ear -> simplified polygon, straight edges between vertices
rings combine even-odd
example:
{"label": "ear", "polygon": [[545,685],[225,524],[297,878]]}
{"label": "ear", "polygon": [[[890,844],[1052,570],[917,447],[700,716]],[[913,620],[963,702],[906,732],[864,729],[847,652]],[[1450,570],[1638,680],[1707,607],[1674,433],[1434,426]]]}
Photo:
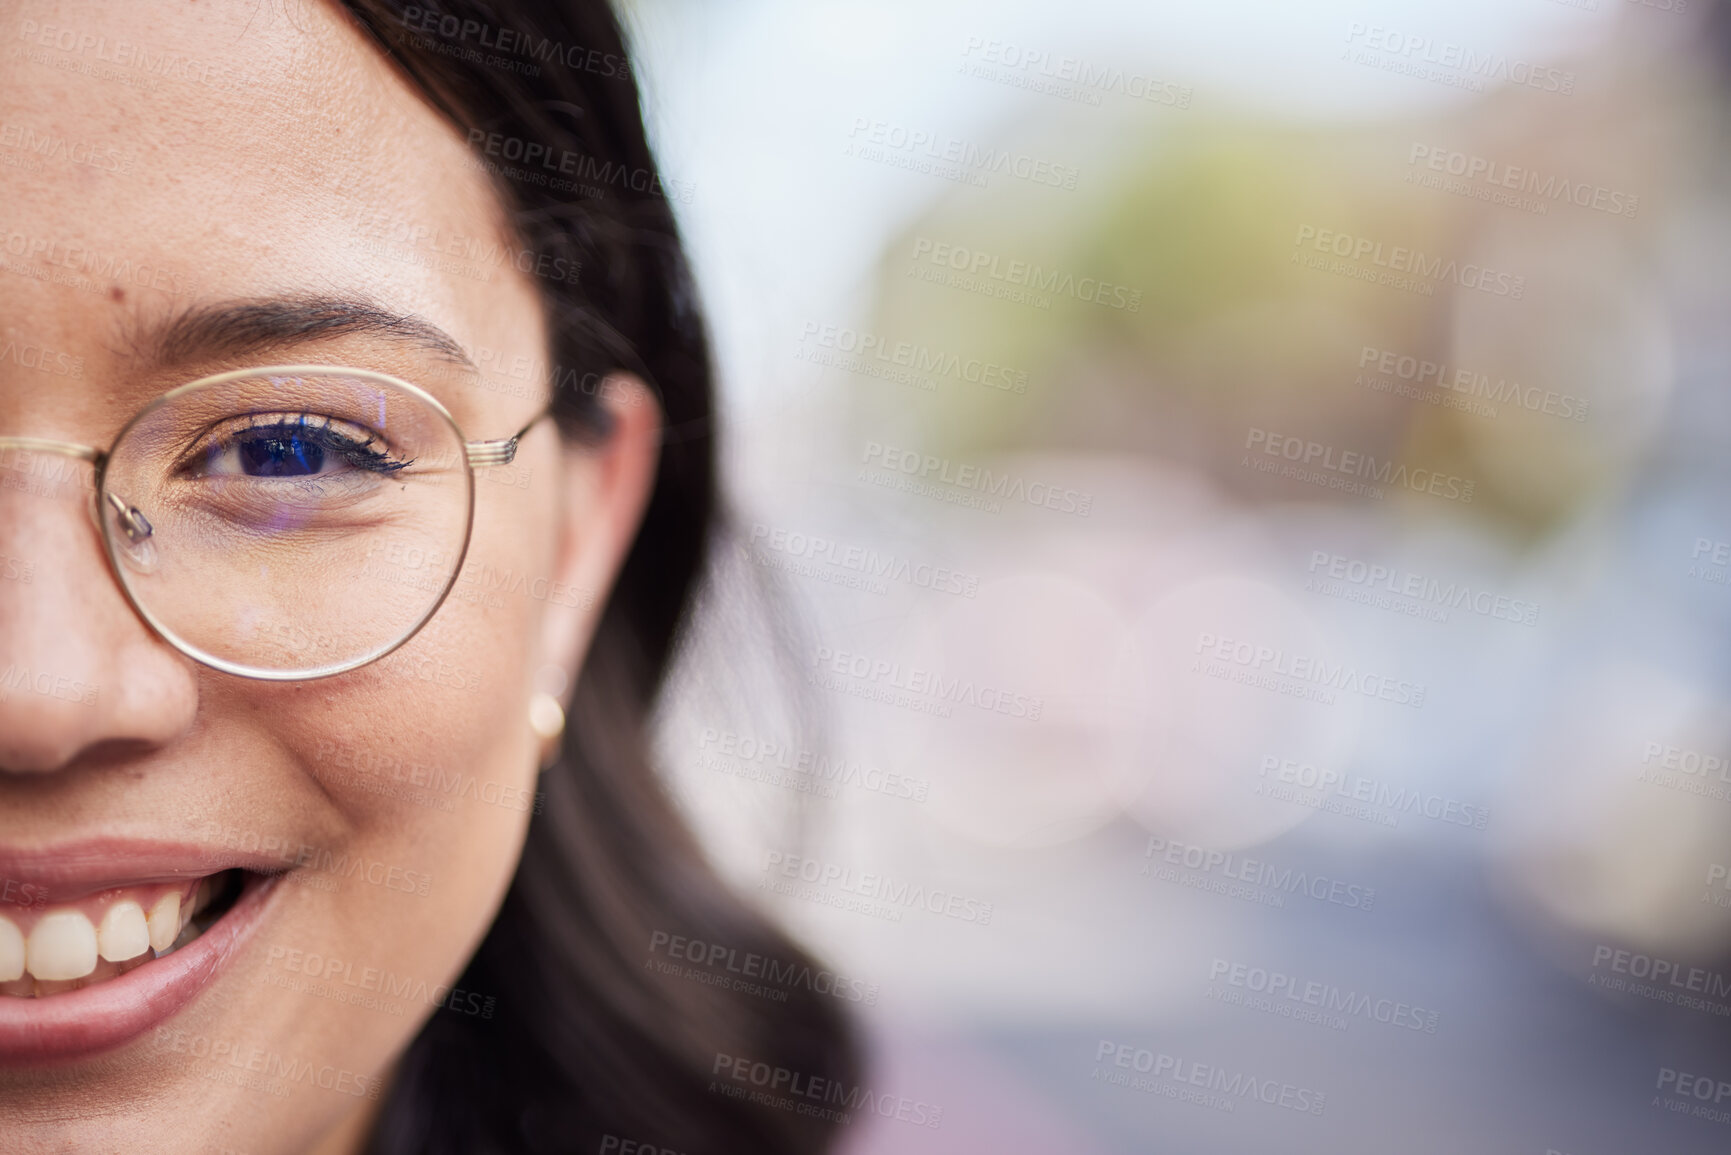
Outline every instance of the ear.
{"label": "ear", "polygon": [[543,619],[539,668],[554,666],[565,674],[562,685],[537,685],[564,701],[588,648],[607,596],[637,533],[656,478],[663,419],[657,399],[641,379],[628,373],[606,377],[599,388],[599,400],[612,421],[607,440],[596,443],[566,442],[562,456],[554,579],[577,593],[573,605],[549,599]]}

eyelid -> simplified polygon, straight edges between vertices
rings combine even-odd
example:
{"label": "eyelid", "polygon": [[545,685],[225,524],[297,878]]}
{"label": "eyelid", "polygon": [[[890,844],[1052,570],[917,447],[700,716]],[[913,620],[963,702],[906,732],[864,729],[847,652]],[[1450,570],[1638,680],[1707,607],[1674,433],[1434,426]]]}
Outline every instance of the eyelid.
{"label": "eyelid", "polygon": [[[381,459],[392,461],[400,469],[413,462],[396,460],[394,448],[381,432],[352,421],[310,411],[293,412],[285,410],[231,414],[208,423],[191,435],[191,445],[170,467],[170,472],[177,474],[210,459],[211,437],[224,435],[216,431],[246,420],[249,424],[234,426],[222,444],[225,449],[233,446],[233,435],[257,429],[298,426],[316,434],[320,433],[350,442]],[[345,433],[339,426],[346,426],[366,435],[364,440]],[[321,419],[317,424],[307,421],[309,417]]]}

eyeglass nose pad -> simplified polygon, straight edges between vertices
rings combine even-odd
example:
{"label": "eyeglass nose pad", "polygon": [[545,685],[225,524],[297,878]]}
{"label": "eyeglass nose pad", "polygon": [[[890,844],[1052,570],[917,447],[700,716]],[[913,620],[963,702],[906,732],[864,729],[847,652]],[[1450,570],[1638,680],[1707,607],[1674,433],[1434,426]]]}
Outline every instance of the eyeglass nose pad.
{"label": "eyeglass nose pad", "polygon": [[120,553],[126,561],[129,568],[141,573],[153,573],[159,559],[152,526],[143,513],[110,491],[106,495],[107,503],[104,511],[110,522],[110,538],[120,546]]}

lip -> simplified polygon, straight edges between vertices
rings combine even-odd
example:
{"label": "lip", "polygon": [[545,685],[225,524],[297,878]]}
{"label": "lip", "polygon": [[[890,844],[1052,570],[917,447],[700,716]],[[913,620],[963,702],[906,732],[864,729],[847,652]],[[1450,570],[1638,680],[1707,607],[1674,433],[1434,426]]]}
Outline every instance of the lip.
{"label": "lip", "polygon": [[[0,885],[8,896],[25,886],[35,888],[29,892],[36,903],[69,902],[100,891],[118,887],[189,881],[235,867],[259,874],[279,873],[293,862],[279,855],[252,853],[191,843],[128,839],[100,839],[63,844],[51,849],[26,850],[0,845]],[[0,900],[0,913],[4,913],[5,902]]]}
{"label": "lip", "polygon": [[[0,997],[0,1067],[88,1057],[127,1043],[174,1016],[213,983],[262,920],[281,875],[252,874],[232,909],[191,943],[117,977],[70,992],[35,998]],[[77,883],[77,875],[63,873],[56,876]],[[121,884],[139,881],[133,876],[122,879]],[[100,864],[111,868],[112,858]],[[11,864],[8,855],[0,863]],[[189,877],[183,872],[170,877]]]}

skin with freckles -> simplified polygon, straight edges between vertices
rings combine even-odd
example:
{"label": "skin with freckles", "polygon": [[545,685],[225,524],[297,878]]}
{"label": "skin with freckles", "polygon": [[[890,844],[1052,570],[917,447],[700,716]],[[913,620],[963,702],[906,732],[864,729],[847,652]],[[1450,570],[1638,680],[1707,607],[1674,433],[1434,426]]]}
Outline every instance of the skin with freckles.
{"label": "skin with freckles", "polygon": [[[568,447],[545,420],[525,437],[507,481],[478,480],[468,563],[590,597],[529,597],[520,584],[489,598],[452,597],[406,646],[369,666],[322,680],[273,684],[201,667],[157,638],[131,610],[110,572],[90,515],[89,465],[12,453],[0,465],[0,578],[28,567],[32,580],[0,579],[0,681],[28,669],[32,687],[0,693],[0,852],[38,853],[76,842],[135,839],[284,850],[262,920],[205,989],[167,1022],[104,1054],[0,1067],[0,1130],[8,1150],[354,1151],[395,1060],[429,1014],[479,1013],[489,992],[435,1009],[486,931],[516,867],[541,750],[527,707],[544,669],[578,670],[599,605],[634,535],[653,475],[658,413],[641,384],[622,376],[604,394],[616,427],[600,446]],[[390,373],[433,392],[469,439],[507,437],[536,415],[547,398],[522,397],[423,342],[372,330],[274,341],[242,352],[220,341],[152,342],[165,322],[186,310],[226,303],[337,297],[426,322],[481,364],[550,358],[534,280],[494,254],[513,250],[496,197],[459,138],[332,7],[303,2],[0,3],[0,436],[49,438],[105,448],[138,408],[177,384],[248,365],[322,362]],[[7,897],[0,881],[0,915],[42,916]]]}

